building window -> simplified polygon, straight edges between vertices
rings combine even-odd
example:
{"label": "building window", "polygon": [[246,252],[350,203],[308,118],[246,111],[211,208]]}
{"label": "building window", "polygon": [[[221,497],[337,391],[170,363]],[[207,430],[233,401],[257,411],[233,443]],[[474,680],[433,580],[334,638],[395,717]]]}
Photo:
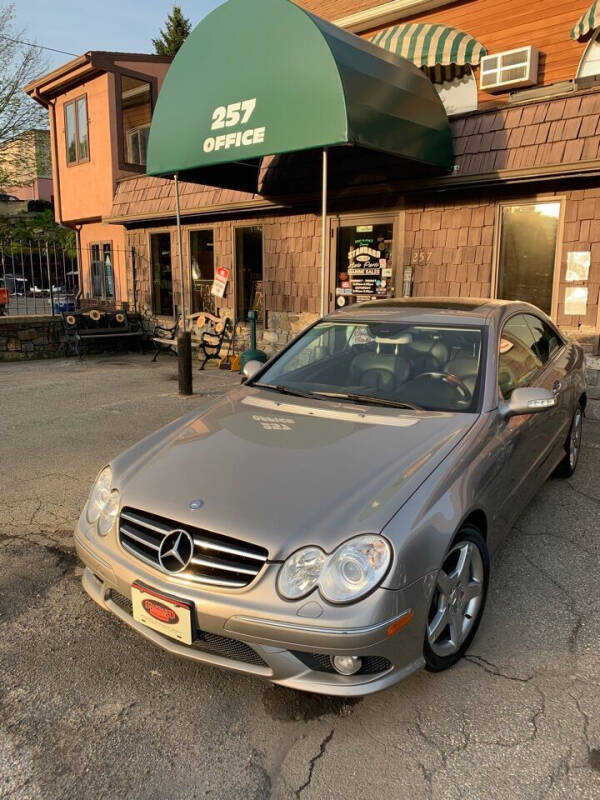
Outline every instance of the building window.
{"label": "building window", "polygon": [[560,203],[530,203],[526,205],[503,206],[501,211],[500,252],[498,270],[498,297],[507,300],[523,300],[540,308],[548,314],[552,314],[552,294],[554,286],[554,267],[556,260],[556,250],[560,212]]}
{"label": "building window", "polygon": [[95,243],[90,246],[91,279],[92,297],[98,299],[114,299],[115,295],[112,243],[106,242],[104,243]]}
{"label": "building window", "polygon": [[214,276],[214,240],[212,228],[208,230],[194,230],[190,232],[189,237],[191,273],[192,307],[192,313],[204,312],[215,313],[214,299],[211,292]]}
{"label": "building window", "polygon": [[422,68],[432,82],[449,116],[476,110],[478,106],[478,94],[477,83],[473,74],[472,68],[468,65],[463,66],[455,65],[442,66],[437,64],[435,67],[426,67]]}
{"label": "building window", "polygon": [[150,234],[151,252],[152,296],[152,307],[153,313],[159,316],[172,316],[174,312],[173,299],[171,253],[171,237],[169,232]]}
{"label": "building window", "polygon": [[70,165],[88,161],[89,159],[89,141],[88,128],[87,97],[84,95],[76,99],[65,104],[65,133],[67,153],[67,163]]}
{"label": "building window", "polygon": [[123,162],[128,165],[139,166],[146,166],[147,146],[152,113],[152,90],[150,82],[121,74],[120,79],[121,122],[121,149]]}
{"label": "building window", "polygon": [[256,226],[235,228],[236,296],[237,319],[247,321],[248,311],[255,310],[258,314],[258,321],[264,323],[263,265],[263,247],[262,228]]}

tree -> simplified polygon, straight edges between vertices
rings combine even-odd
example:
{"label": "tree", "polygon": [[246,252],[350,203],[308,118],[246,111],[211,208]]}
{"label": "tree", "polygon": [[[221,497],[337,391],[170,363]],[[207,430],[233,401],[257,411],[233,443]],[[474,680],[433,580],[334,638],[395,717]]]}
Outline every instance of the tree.
{"label": "tree", "polygon": [[[24,132],[36,128],[47,127],[47,118],[44,110],[23,92],[23,87],[46,69],[46,64],[39,48],[29,45],[24,45],[17,41],[26,38],[26,32],[15,28],[15,8],[13,3],[6,6],[0,6],[0,146]],[[17,147],[2,148],[4,154],[0,164],[0,185],[18,185],[19,175],[25,165],[20,163],[23,158],[23,148]]]}
{"label": "tree", "polygon": [[189,34],[191,30],[191,23],[189,19],[183,16],[182,10],[178,5],[174,5],[172,11],[168,16],[166,21],[165,30],[161,29],[159,38],[153,40],[156,55],[169,56],[175,56]]}

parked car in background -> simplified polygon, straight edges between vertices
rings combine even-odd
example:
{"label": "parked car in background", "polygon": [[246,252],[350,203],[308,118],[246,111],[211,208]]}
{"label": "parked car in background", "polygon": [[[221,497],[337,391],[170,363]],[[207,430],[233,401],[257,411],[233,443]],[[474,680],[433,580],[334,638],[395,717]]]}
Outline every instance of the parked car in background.
{"label": "parked car in background", "polygon": [[0,193],[0,202],[22,202],[15,196],[3,193]]}
{"label": "parked car in background", "polygon": [[0,278],[0,316],[4,315],[7,313],[9,301],[9,293],[2,278]]}
{"label": "parked car in background", "polygon": [[3,274],[3,279],[6,287],[12,295],[23,296],[27,293],[27,287],[28,279],[13,273],[8,272]]}
{"label": "parked car in background", "polygon": [[336,695],[362,695],[386,688],[422,667],[436,672],[450,667],[463,656],[476,633],[485,606],[492,554],[536,491],[550,475],[571,476],[578,463],[586,398],[583,351],[563,336],[546,315],[531,305],[506,301],[413,299],[370,302],[346,308],[317,322],[266,364],[246,364],[246,382],[204,411],[191,413],[114,458],[99,474],[75,530],[76,549],[86,566],[82,584],[93,599],[147,639],[178,655],[260,676],[291,688]]}

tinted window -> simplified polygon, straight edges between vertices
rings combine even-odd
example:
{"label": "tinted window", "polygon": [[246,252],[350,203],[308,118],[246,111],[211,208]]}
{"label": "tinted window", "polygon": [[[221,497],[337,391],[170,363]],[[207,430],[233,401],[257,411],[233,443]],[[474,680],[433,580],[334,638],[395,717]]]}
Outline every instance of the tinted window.
{"label": "tinted window", "polygon": [[505,324],[500,341],[498,376],[499,389],[506,400],[515,388],[526,386],[543,364],[538,354],[535,340],[525,315],[516,315]]}
{"label": "tinted window", "polygon": [[544,364],[552,357],[553,353],[564,344],[558,335],[548,324],[538,317],[533,315],[526,315],[527,322],[532,332],[535,342],[536,352]]}

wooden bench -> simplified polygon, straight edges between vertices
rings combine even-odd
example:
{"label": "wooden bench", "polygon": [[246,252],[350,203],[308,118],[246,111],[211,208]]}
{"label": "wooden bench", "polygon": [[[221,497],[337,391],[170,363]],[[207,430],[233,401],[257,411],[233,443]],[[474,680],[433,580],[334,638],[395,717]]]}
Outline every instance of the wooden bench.
{"label": "wooden bench", "polygon": [[144,332],[140,321],[131,317],[126,311],[118,311],[92,308],[84,311],[70,312],[61,314],[65,336],[65,355],[81,355],[81,343],[91,341],[101,341],[105,342],[134,340],[142,350]]}

